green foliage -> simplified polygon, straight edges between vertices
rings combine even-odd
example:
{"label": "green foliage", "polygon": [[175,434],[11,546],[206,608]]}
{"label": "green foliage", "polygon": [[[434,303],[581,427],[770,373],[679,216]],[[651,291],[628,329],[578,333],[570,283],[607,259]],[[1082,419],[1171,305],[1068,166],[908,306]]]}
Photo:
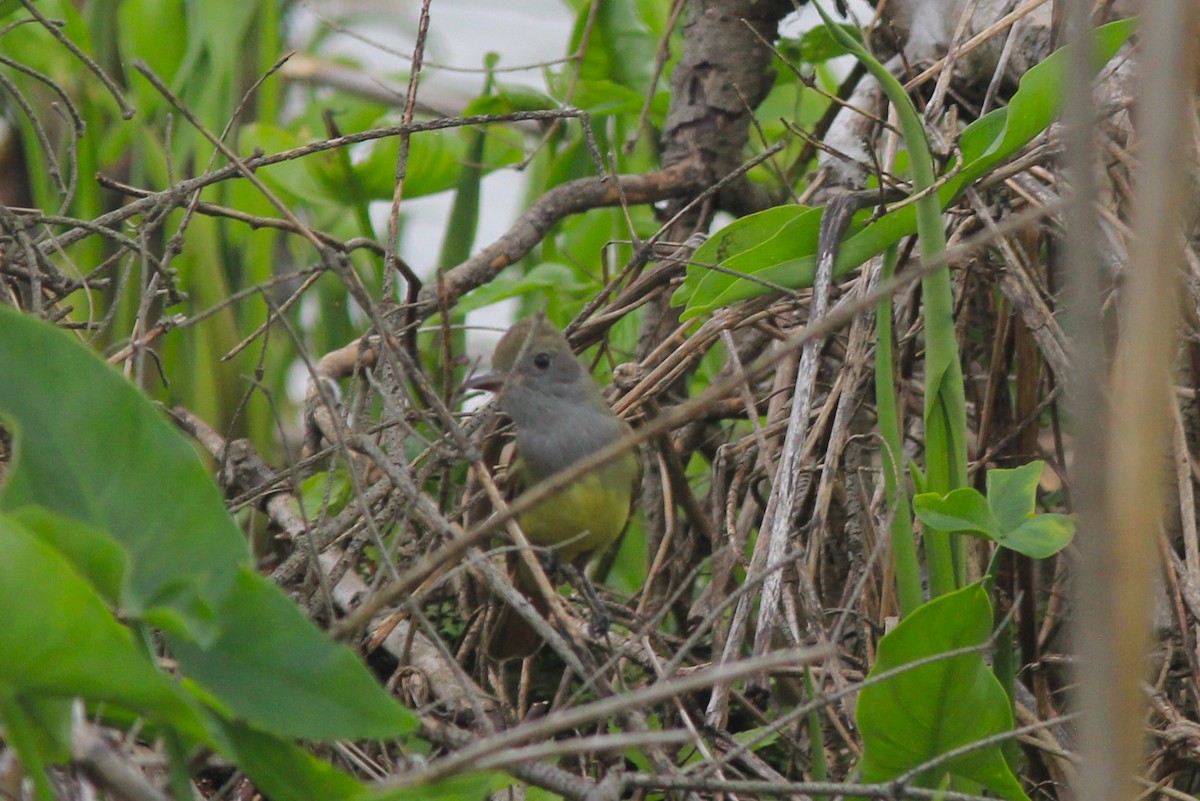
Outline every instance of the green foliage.
{"label": "green foliage", "polygon": [[[0,537],[6,558],[0,584],[7,620],[1,637],[15,637],[0,679],[8,706],[32,707],[61,722],[65,709],[41,706],[43,700],[77,697],[127,708],[169,728],[189,744],[213,747],[236,742],[238,732],[249,732],[243,768],[283,797],[302,798],[314,771],[332,782],[350,786],[286,742],[292,738],[398,737],[414,730],[415,717],[382,691],[350,651],[327,640],[276,587],[253,570],[245,545],[192,447],[119,375],[69,335],[45,323],[0,306],[0,412],[16,437],[16,457],[0,498]],[[135,632],[118,622],[110,607],[127,619],[161,627],[185,680],[180,686],[160,674],[136,642]],[[55,727],[43,726],[25,742],[56,741]],[[273,783],[268,765],[280,760],[294,765]],[[17,714],[19,727],[36,717]]]}
{"label": "green foliage", "polygon": [[[939,597],[920,607],[879,642],[877,660],[858,699],[856,715],[863,739],[862,778],[868,782],[892,781],[954,750],[1013,729],[1012,715],[1004,690],[988,668],[980,650],[925,662],[910,668],[904,666],[949,652],[983,646],[988,640],[992,623],[991,607],[984,587],[978,583]],[[941,786],[944,778],[975,783],[1005,798],[1025,801],[1026,796],[1005,761],[999,742],[954,757],[913,777],[913,784],[926,787]]]}
{"label": "green foliage", "polygon": [[[416,718],[383,692],[350,651],[327,641],[281,593],[255,571],[243,538],[193,449],[124,379],[66,335],[0,309],[0,415],[16,436],[16,461],[0,504],[0,606],[6,614],[0,653],[19,655],[0,667],[0,711],[7,739],[47,795],[43,768],[68,758],[72,698],[81,698],[94,718],[171,742],[177,775],[199,751],[214,751],[249,775],[267,797],[284,801],[368,797],[365,785],[308,752],[296,739],[411,737]],[[22,117],[27,163],[40,165],[77,149],[78,192],[62,212],[93,220],[114,203],[90,178],[98,171],[155,190],[226,162],[150,85],[124,66],[142,60],[240,154],[285,152],[333,136],[399,123],[394,109],[324,88],[306,96],[298,83],[284,116],[277,76],[248,91],[280,55],[281,6],[270,2],[126,0],[118,7],[38,0],[46,14],[64,19],[64,32],[112,73],[138,114],[126,124],[117,105],[42,28],[32,25],[5,40],[6,54],[60,81],[78,105],[89,135],[51,137],[53,154],[44,153]],[[246,355],[223,362],[232,346],[267,320],[267,302],[228,302],[233,291],[269,283],[317,258],[303,239],[241,222],[176,212],[126,221],[154,252],[177,233],[183,246],[170,265],[187,299],[165,311],[198,320],[154,342],[166,381],[132,371],[159,399],[185,405],[224,432],[249,434],[261,448],[276,444],[274,419],[290,419],[284,379],[300,352],[319,355],[363,333],[341,281],[327,275]],[[653,127],[663,122],[673,60],[655,80],[655,58],[664,35],[677,55],[679,31],[665,31],[669,4],[648,0],[579,3],[569,51],[582,56],[548,70],[548,94],[487,80],[466,115],[573,106],[593,112],[598,151],[628,174],[657,168]],[[413,134],[408,155],[405,200],[452,191],[456,203],[437,266],[446,269],[466,259],[474,247],[482,176],[526,161],[529,198],[598,171],[577,120],[534,129],[504,125]],[[1012,728],[997,706],[982,657],[973,653],[915,669],[863,690],[859,708],[869,778],[892,778],[957,745]],[[629,239],[643,240],[659,227],[651,208],[593,210],[558,222],[531,254],[450,308],[451,319],[514,298],[524,312],[543,309],[561,326],[624,265]],[[687,319],[767,289],[704,269],[709,262],[795,288],[810,283],[822,209],[788,206],[737,220],[700,249],[677,296]],[[262,168],[257,174],[290,210],[324,234],[381,240],[367,206],[393,197],[398,142],[394,136]],[[1046,128],[1057,110],[1061,54],[1031,72],[1009,106],[974,122],[961,135],[962,166],[929,201],[935,211]],[[931,524],[981,533],[1024,552],[1063,540],[1056,516],[1030,517],[1035,480],[989,475],[989,497],[920,495]],[[911,615],[882,642],[874,676],[927,655],[986,641],[986,595],[976,586],[944,597]],[[88,344],[100,351],[142,332],[139,308],[153,271],[126,255],[109,293],[72,296],[74,321],[109,319]],[[785,69],[758,114],[768,141],[784,132],[779,117],[803,124],[816,121],[830,102]],[[874,219],[859,213],[836,269],[845,272],[918,228],[910,206]],[[647,529],[635,519],[605,581],[630,595],[646,586]],[[504,786],[504,776],[478,774],[377,794],[388,799],[479,798]],[[337,513],[353,496],[346,473],[334,468],[305,481],[300,496],[309,520]],[[810,31],[785,54],[812,66],[857,48],[855,28],[834,26]],[[1021,797],[989,747],[948,764],[949,774],[1013,798]],[[234,179],[204,189],[201,200],[270,219],[282,214],[246,180]],[[613,326],[595,372],[603,382],[611,364],[635,352],[640,315],[633,312]],[[94,236],[68,247],[61,261],[92,270],[113,256],[114,246]],[[380,296],[382,258],[356,250],[353,264],[374,298]],[[55,210],[67,194],[45,169],[33,175],[37,204]],[[693,393],[705,387],[726,361],[718,344],[689,379]],[[1107,58],[1131,32],[1125,23],[1097,32],[1098,55]],[[440,433],[418,421],[415,435],[396,449],[414,459]],[[15,77],[46,119],[55,97],[26,76]],[[708,453],[693,455],[686,472],[700,490],[709,475]],[[824,756],[818,715],[808,718],[815,772]],[[465,469],[458,465],[440,475],[442,491],[463,486]],[[179,671],[169,676],[156,665],[152,645],[163,645]],[[443,355],[422,331],[421,347],[434,368]],[[263,291],[275,309],[294,282]],[[794,139],[779,160],[794,160],[804,144]],[[777,181],[776,173],[760,166],[752,178]],[[649,771],[644,752],[632,750],[627,757]],[[756,740],[760,730],[740,730],[736,741]],[[649,126],[636,128],[649,96]],[[458,619],[440,630],[466,628]],[[936,770],[921,783],[939,784]]]}
{"label": "green foliage", "polygon": [[[965,403],[961,366],[954,320],[954,301],[948,265],[925,275],[922,281],[923,304],[922,309],[925,331],[925,390],[924,405],[926,474],[935,490],[948,491],[966,484],[967,437]],[[932,193],[935,181],[933,160],[921,117],[899,81],[856,40],[832,22],[820,4],[817,8],[831,34],[858,59],[881,85],[897,115],[909,157],[914,194],[921,196],[915,203],[916,222],[922,260],[932,264],[944,256],[946,243],[938,197]],[[963,572],[961,559],[956,560],[944,534],[927,529],[925,539],[925,555],[929,572],[931,596],[941,595],[958,587]]]}
{"label": "green foliage", "polygon": [[[5,555],[5,567],[0,573],[0,602],[5,610],[5,625],[0,628],[0,647],[6,658],[0,661],[0,696],[15,702],[34,703],[41,699],[68,699],[75,696],[111,703],[170,725],[193,738],[203,738],[203,727],[197,707],[167,676],[157,671],[137,644],[130,630],[115,620],[102,597],[84,575],[51,544],[58,530],[75,528],[75,522],[40,509],[33,530],[11,515],[0,516],[0,547]],[[67,752],[68,743],[58,743]]]}
{"label": "green foliage", "polygon": [[332,471],[327,471],[314,474],[302,482],[300,492],[304,517],[310,520],[317,519],[323,515],[330,516],[338,514],[353,497],[353,487],[349,474],[345,469],[338,468]]}
{"label": "green foliage", "polygon": [[[187,171],[204,172],[214,149],[194,126],[184,124],[165,98],[132,68],[142,62],[163,80],[210,132],[222,133],[253,79],[276,60],[280,44],[280,4],[217,0],[203,3],[126,0],[118,4],[38,0],[38,10],[49,19],[64,21],[60,31],[105,70],[130,107],[128,120],[111,92],[75,56],[40,25],[26,24],[5,38],[5,55],[45,76],[64,92],[62,97],[32,74],[13,70],[7,74],[28,103],[29,115],[8,106],[21,130],[27,165],[60,164],[60,169],[29,169],[35,205],[49,212],[90,220],[110,210],[116,198],[93,179],[98,174],[154,189],[164,188]],[[145,383],[158,397],[186,405],[215,423],[228,423],[241,393],[236,365],[217,361],[239,340],[238,323],[251,328],[261,322],[265,309],[252,304],[218,311],[204,324],[178,332],[162,349],[171,368],[169,388],[148,378]],[[201,309],[226,302],[232,286],[249,276],[270,274],[271,258],[253,259],[255,251],[223,250],[224,227],[202,219],[181,230],[182,214],[172,213],[147,225],[147,242],[152,248],[157,235],[185,234],[187,246],[170,263],[183,292]],[[151,277],[139,269],[150,265],[121,257],[103,237],[91,236],[66,247],[57,257],[73,273],[91,271],[111,261],[122,278],[113,294],[79,292],[70,299],[76,321],[103,322],[94,336],[98,348],[122,341],[136,329],[140,290]],[[259,85],[226,141],[236,141],[236,126],[256,113],[269,117],[279,109],[279,81]],[[250,398],[242,417],[247,430],[266,431],[267,406],[263,398]],[[223,202],[227,195],[223,187],[207,190],[205,200]],[[62,125],[68,105],[81,124],[75,130]],[[46,130],[49,153],[34,132],[38,126]],[[255,433],[260,445],[269,437]]]}
{"label": "green foliage", "polygon": [[[704,265],[715,263],[763,281],[793,289],[811,286],[815,265],[815,250],[820,216],[808,207],[790,206],[771,209],[743,217],[718,232],[695,253],[686,278],[673,297],[673,303],[684,306],[683,319],[691,319],[714,310],[771,291],[761,282],[709,270]],[[962,157],[944,172],[937,196],[943,210],[971,183],[1012,157],[1055,120],[1061,104],[1065,55],[1061,49],[1025,73],[1009,105],[991,112],[967,126],[958,142]],[[842,245],[834,269],[835,275],[843,275],[917,230],[916,209],[909,203],[867,224],[859,216]],[[1097,28],[1090,37],[1097,61],[1105,64],[1134,32],[1134,20],[1122,20]]]}
{"label": "green foliage", "polygon": [[1000,545],[1032,558],[1045,558],[1059,552],[1069,544],[1075,531],[1073,519],[1068,515],[1049,513],[1035,514],[1036,490],[1045,464],[1040,461],[1034,461],[1019,468],[988,470],[986,498],[973,488],[959,488],[947,494],[923,493],[914,497],[914,510],[921,521],[928,526],[944,531],[971,534],[993,540]]}
{"label": "green foliage", "polygon": [[[421,785],[376,793],[370,796],[371,801],[469,801],[486,798],[512,784],[512,780],[497,772],[479,772],[449,777],[433,785]],[[539,791],[543,794],[534,794],[539,788],[529,788],[526,799],[541,798],[560,798],[560,796]]]}
{"label": "green foliage", "polygon": [[224,510],[223,501],[191,445],[172,429],[122,377],[98,361],[97,356],[67,335],[5,307],[0,309],[0,372],[7,376],[0,389],[0,409],[17,435],[17,463],[5,483],[0,508],[7,511],[38,505],[111,536],[124,552],[128,570],[121,578],[120,612],[208,644],[216,635],[215,611],[240,567],[250,563],[243,537]]}
{"label": "green foliage", "polygon": [[531,295],[537,295],[546,299],[548,316],[552,319],[569,318],[571,308],[587,297],[592,288],[591,283],[580,280],[576,271],[567,265],[558,263],[541,263],[522,273],[510,270],[503,273],[492,281],[467,294],[457,306],[460,311],[467,312],[486,307],[507,299]]}
{"label": "green foliage", "polygon": [[839,37],[835,36],[830,27],[838,27],[844,35],[861,42],[862,35],[858,27],[850,24],[827,23],[804,32],[799,38],[782,40],[777,47],[781,54],[790,61],[796,63],[821,64],[833,58],[845,55],[850,52]]}
{"label": "green foliage", "polygon": [[222,719],[216,727],[216,736],[223,752],[246,770],[263,790],[281,801],[311,801],[315,799],[328,799],[334,801],[365,796],[367,790],[362,783],[310,754],[286,740],[257,730],[238,721]]}
{"label": "green foliage", "polygon": [[[923,603],[924,599],[918,553],[914,537],[908,489],[904,483],[902,427],[899,404],[897,399],[893,342],[892,297],[882,297],[876,307],[875,390],[878,428],[883,445],[881,452],[886,504],[890,510],[891,554],[901,615],[908,615]],[[899,248],[892,246],[887,249],[882,260],[880,280],[889,280],[894,274]],[[910,462],[910,469],[919,473],[918,465]]]}

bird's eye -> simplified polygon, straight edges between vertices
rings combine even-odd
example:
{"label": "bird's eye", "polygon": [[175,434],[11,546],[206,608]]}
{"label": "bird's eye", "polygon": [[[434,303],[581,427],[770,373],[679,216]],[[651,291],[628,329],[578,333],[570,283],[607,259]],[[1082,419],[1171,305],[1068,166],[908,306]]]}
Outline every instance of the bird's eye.
{"label": "bird's eye", "polygon": [[545,352],[539,352],[534,357],[533,362],[536,367],[543,370],[548,368],[551,362],[551,358],[549,354]]}

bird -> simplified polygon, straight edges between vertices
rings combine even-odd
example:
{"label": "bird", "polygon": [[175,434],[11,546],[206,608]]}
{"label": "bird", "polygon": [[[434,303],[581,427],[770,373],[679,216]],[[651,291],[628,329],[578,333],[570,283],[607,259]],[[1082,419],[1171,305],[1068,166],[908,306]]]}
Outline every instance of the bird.
{"label": "bird", "polygon": [[[564,334],[539,314],[516,321],[500,339],[493,355],[491,371],[468,380],[466,387],[496,392],[501,409],[515,428],[516,457],[510,470],[515,496],[630,434],[632,429],[610,409],[591,374],[574,354]],[[576,479],[557,493],[519,514],[516,520],[531,544],[547,549],[555,559],[583,571],[589,561],[607,551],[625,530],[640,488],[641,462],[635,447]],[[503,607],[488,643],[488,654],[500,661],[533,655],[543,642],[524,618]],[[526,564],[517,560],[515,584],[542,614],[547,607]]]}

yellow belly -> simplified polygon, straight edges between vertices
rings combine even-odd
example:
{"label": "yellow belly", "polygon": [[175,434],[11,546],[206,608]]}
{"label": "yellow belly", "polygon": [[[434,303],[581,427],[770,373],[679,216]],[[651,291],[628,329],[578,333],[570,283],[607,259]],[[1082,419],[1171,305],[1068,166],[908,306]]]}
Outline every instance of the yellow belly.
{"label": "yellow belly", "polygon": [[619,536],[628,518],[632,489],[629,485],[619,489],[607,488],[597,472],[585,476],[519,516],[519,524],[532,544],[553,549],[558,558],[570,563],[580,556],[603,550]]}

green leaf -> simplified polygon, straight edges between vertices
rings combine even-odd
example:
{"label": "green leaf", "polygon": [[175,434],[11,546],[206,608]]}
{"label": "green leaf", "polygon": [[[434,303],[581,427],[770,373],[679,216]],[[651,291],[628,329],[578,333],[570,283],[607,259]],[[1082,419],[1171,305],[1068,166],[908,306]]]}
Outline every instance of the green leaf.
{"label": "green leaf", "polygon": [[[411,136],[404,189],[404,198],[415,198],[450,190],[457,186],[463,168],[469,157],[468,142],[461,130],[443,130],[418,133]],[[356,179],[370,199],[389,200],[393,197],[399,140],[390,137],[369,143],[366,158],[357,159],[354,168]],[[510,135],[512,130],[501,126],[490,126],[485,140],[484,171],[489,172],[520,161],[523,156],[518,137]],[[325,193],[340,194],[340,172],[330,173],[323,185]],[[389,115],[375,122],[376,126],[395,125],[399,120]]]}
{"label": "green leaf", "polygon": [[[610,81],[642,97],[653,74],[657,41],[641,18],[636,0],[606,0],[595,15],[587,4],[581,6],[577,14],[569,46],[572,53],[578,52],[587,37],[583,60],[577,67],[573,64],[555,77],[564,78],[577,69],[580,82]],[[581,108],[590,108],[577,98],[563,98]]]}
{"label": "green leaf", "polygon": [[[27,730],[22,735],[37,754],[36,760],[44,763],[55,764],[66,764],[71,758],[71,738],[73,726],[72,711],[75,701],[71,698],[60,698],[26,695],[8,698],[0,693],[0,721],[9,735],[8,739],[15,745],[18,738],[12,737],[13,717],[18,717]],[[26,768],[31,769],[30,763],[26,763]],[[25,757],[18,752],[23,761]]]}
{"label": "green leaf", "polygon": [[494,93],[477,97],[466,106],[463,112],[463,116],[480,115],[497,115],[523,111],[554,110],[559,106],[550,96],[531,88],[515,85],[497,84],[494,88]]}
{"label": "green leaf", "polygon": [[260,4],[243,0],[205,0],[203,4],[189,4],[189,26],[194,30],[193,37],[197,45],[202,45],[208,56],[206,62],[212,70],[220,70],[222,81],[228,81],[237,67],[242,64],[247,52],[246,41],[256,17],[260,12]]}
{"label": "green leaf", "polygon": [[[284,202],[292,203],[301,200],[315,207],[328,206],[333,202],[325,185],[320,178],[318,160],[326,154],[312,156],[285,161],[260,168],[254,174]],[[267,154],[283,152],[302,146],[305,142],[301,137],[284,127],[262,123],[251,123],[242,127],[239,133],[239,152],[246,156],[258,149]]]}
{"label": "green leaf", "polygon": [[[300,497],[303,504],[303,514],[309,520],[317,520],[324,516],[332,516],[337,514],[343,509],[353,496],[353,487],[348,470],[338,467],[330,471],[321,471],[302,481]],[[293,501],[292,506],[299,512],[298,503]]]}
{"label": "green leaf", "polygon": [[129,0],[116,6],[115,10],[121,35],[115,38],[126,64],[140,58],[160,78],[170,85],[178,71],[188,43],[188,29],[177,2],[173,0]]}
{"label": "green leaf", "polygon": [[562,76],[559,80],[551,82],[551,88],[563,102],[570,101],[571,105],[598,116],[637,112],[645,100],[641,94],[614,81],[605,79],[580,80],[572,82],[568,76]]}
{"label": "green leaf", "polygon": [[994,516],[986,498],[974,488],[959,488],[943,496],[933,492],[922,493],[915,496],[913,502],[914,511],[925,526],[945,532],[970,532],[998,540],[1002,535],[1001,526]]}
{"label": "green leaf", "polygon": [[[96,592],[57,551],[9,515],[0,515],[0,551],[4,556],[0,579],[0,609],[4,609],[4,625],[0,627],[0,696],[8,698],[56,699],[77,697],[110,703],[171,725],[188,736],[203,740],[205,736],[199,713],[174,682],[155,668],[134,640],[129,630],[116,621]],[[67,524],[62,517],[55,522],[48,516],[41,521],[44,525]]]}
{"label": "green leaf", "polygon": [[243,537],[227,514],[220,495],[192,448],[123,377],[67,333],[6,307],[0,307],[0,411],[15,433],[15,462],[0,495],[0,509],[10,510],[37,505],[105,532],[119,542],[128,555],[128,576],[122,587],[120,611],[127,616],[151,620],[160,626],[205,642],[215,636],[214,612],[240,566],[250,562]]}
{"label": "green leaf", "polygon": [[[823,207],[780,206],[745,216],[714,234],[696,251],[691,259],[683,282],[674,295],[673,303],[682,298],[703,298],[721,286],[738,286],[739,279],[708,269],[712,265],[720,265],[723,269],[757,276],[762,273],[761,265],[790,263],[796,252],[815,253]],[[809,283],[815,266],[815,255],[808,259]],[[715,275],[733,280],[724,281]],[[763,292],[768,289],[759,285]]]}
{"label": "green leaf", "polygon": [[470,292],[456,305],[456,309],[465,313],[489,306],[503,300],[542,291],[551,291],[557,293],[576,293],[588,288],[588,283],[579,280],[574,269],[567,265],[551,262],[537,264],[525,274],[510,275],[514,270],[506,271],[492,281]]}
{"label": "green leaf", "polygon": [[[427,784],[375,793],[362,801],[462,801],[486,798],[513,784],[513,780],[498,772],[481,772],[449,777],[432,784]],[[527,789],[526,797],[527,801],[535,798],[562,799],[560,796],[531,787]]]}
{"label": "green leaf", "polygon": [[128,553],[116,540],[94,527],[56,514],[42,507],[26,507],[13,514],[12,518],[66,559],[80,576],[86,579],[105,602],[115,608],[119,607],[123,584],[128,575],[129,564]]}
{"label": "green leaf", "polygon": [[1034,516],[1036,501],[1036,492],[1044,467],[1044,461],[1036,460],[1015,469],[989,469],[986,477],[987,499],[993,513],[999,522],[1002,531],[1012,531],[1024,524]]}
{"label": "green leaf", "polygon": [[351,651],[329,640],[302,616],[283,592],[248,567],[238,570],[233,587],[218,614],[224,625],[218,639],[206,648],[180,637],[167,638],[186,675],[216,696],[233,714],[260,729],[286,737],[325,740],[344,738],[380,738],[404,735],[416,729],[416,716],[381,691],[374,679]]}
{"label": "green leaf", "polygon": [[[805,32],[797,39],[784,39],[779,44],[779,51],[790,61],[815,65],[846,54],[850,52],[833,35],[827,26],[821,25],[812,28]],[[862,32],[854,25],[843,23],[837,25],[849,36],[861,42]]]}
{"label": "green leaf", "polygon": [[[924,417],[926,437],[926,474],[934,491],[947,492],[967,485],[966,413],[959,353],[954,318],[954,299],[948,267],[943,267],[922,277],[922,316],[926,333]],[[923,120],[900,81],[859,42],[834,23],[820,3],[813,3],[830,33],[875,77],[896,113],[909,157],[913,191],[920,198],[915,201],[916,226],[922,261],[927,264],[943,258],[947,246],[939,198],[930,193],[935,187],[935,169]],[[959,586],[964,572],[961,559],[956,558],[945,535],[927,527],[925,534],[925,550],[931,595],[938,596]]]}
{"label": "green leaf", "polygon": [[[967,126],[958,144],[963,155],[961,170],[936,193],[944,210],[968,185],[1014,155],[1054,121],[1060,108],[1066,54],[1060,49],[1026,72],[1008,106],[993,111]],[[721,307],[772,291],[762,283],[705,269],[698,256],[688,268],[688,276],[672,297],[673,304],[686,306],[681,318],[688,320]],[[917,230],[915,208],[911,204],[887,214],[863,228],[850,230],[840,250],[834,269],[835,275],[843,275]],[[761,258],[738,264],[739,271],[791,289],[811,287],[815,266],[815,244],[810,245],[811,235],[805,230],[797,230],[794,249],[779,259]],[[750,249],[767,238],[781,233],[785,215],[755,219],[776,210],[740,218],[714,237],[738,243],[740,253]],[[1103,25],[1092,32],[1090,40],[1097,63],[1105,64],[1134,32],[1137,20],[1129,19]],[[752,233],[727,232],[744,226],[759,230],[762,239],[754,240]],[[721,264],[736,253],[727,246]],[[770,231],[766,220],[778,221],[778,226]]]}
{"label": "green leaf", "polygon": [[[88,573],[124,562],[111,543],[86,541],[91,536],[110,537],[128,555],[126,579],[121,584],[123,609],[150,610],[145,619],[169,624],[164,631],[187,677],[198,683],[215,705],[230,710],[259,727],[284,736],[325,739],[395,736],[412,730],[416,719],[380,688],[358,659],[347,649],[328,640],[277,588],[253,571],[243,540],[194,450],[127,381],[72,337],[48,324],[0,306],[0,406],[15,432],[15,459],[0,500],[3,510],[40,505],[57,515],[44,514],[38,530]],[[72,609],[89,621],[87,605],[66,602],[56,614],[14,616],[1,635],[56,645],[58,654],[69,653],[63,631],[79,631]],[[45,681],[76,663],[33,650],[43,662],[25,662],[30,648],[4,665],[31,674],[21,681]],[[23,585],[24,596],[43,604],[44,588],[57,583],[43,577]],[[113,690],[106,681],[116,668],[103,661],[89,672],[105,693]],[[87,527],[74,532],[53,530],[64,517],[85,522]],[[82,687],[68,693],[121,702]],[[93,589],[77,576],[75,580],[99,603]],[[114,582],[97,582],[111,593]]]}
{"label": "green leaf", "polygon": [[[47,726],[34,709],[36,705],[25,704],[25,699],[0,696],[0,722],[4,729],[5,741],[17,755],[24,772],[32,780],[36,801],[56,801],[56,792],[50,782],[48,768],[50,762],[65,761],[69,754],[69,720],[58,710],[57,719]],[[51,736],[56,732],[63,735],[56,741]]]}
{"label": "green leaf", "polygon": [[[989,669],[979,651],[922,664],[863,687],[857,703],[856,718],[863,737],[862,779],[867,782],[886,782],[952,750],[1013,729],[1012,715],[1004,690]],[[918,608],[880,641],[877,662],[867,678],[875,677],[921,659],[987,643],[993,616],[985,589],[978,583],[939,597]],[[1004,798],[1026,801],[1027,797],[1006,763],[999,743],[956,757],[936,769],[920,774],[917,785],[935,788],[947,773],[951,778],[978,783]]]}
{"label": "green leaf", "polygon": [[928,481],[920,466],[916,464],[915,460],[909,460],[908,463],[910,477],[913,483],[914,489],[914,494],[920,494],[928,492]]}
{"label": "green leaf", "polygon": [[1043,461],[1035,461],[1018,468],[989,470],[987,476],[988,495],[986,499],[974,489],[964,488],[953,491],[944,496],[934,493],[917,494],[913,503],[915,513],[926,526],[950,533],[968,533],[986,537],[1005,547],[1032,558],[1045,558],[1058,552],[1069,544],[1076,528],[1071,517],[1059,514],[1035,514],[1036,491],[1044,466]]}
{"label": "green leaf", "polygon": [[1075,532],[1075,523],[1069,515],[1045,513],[1036,516],[997,539],[1000,544],[1031,558],[1046,558],[1059,552],[1069,544]]}
{"label": "green leaf", "polygon": [[[450,190],[456,185],[467,150],[465,141],[458,131],[446,130],[415,134],[410,137],[408,162],[403,196],[411,198]],[[378,200],[393,197],[398,151],[398,139],[388,138],[369,143],[367,156],[355,164],[355,175],[370,198]],[[390,116],[377,121],[376,125],[394,125],[399,121]]]}
{"label": "green leaf", "polygon": [[214,721],[222,747],[222,751],[247,773],[264,795],[276,801],[311,801],[318,798],[333,801],[364,796],[367,788],[355,778],[317,759],[303,749],[288,741],[254,729],[240,722],[228,721]]}

